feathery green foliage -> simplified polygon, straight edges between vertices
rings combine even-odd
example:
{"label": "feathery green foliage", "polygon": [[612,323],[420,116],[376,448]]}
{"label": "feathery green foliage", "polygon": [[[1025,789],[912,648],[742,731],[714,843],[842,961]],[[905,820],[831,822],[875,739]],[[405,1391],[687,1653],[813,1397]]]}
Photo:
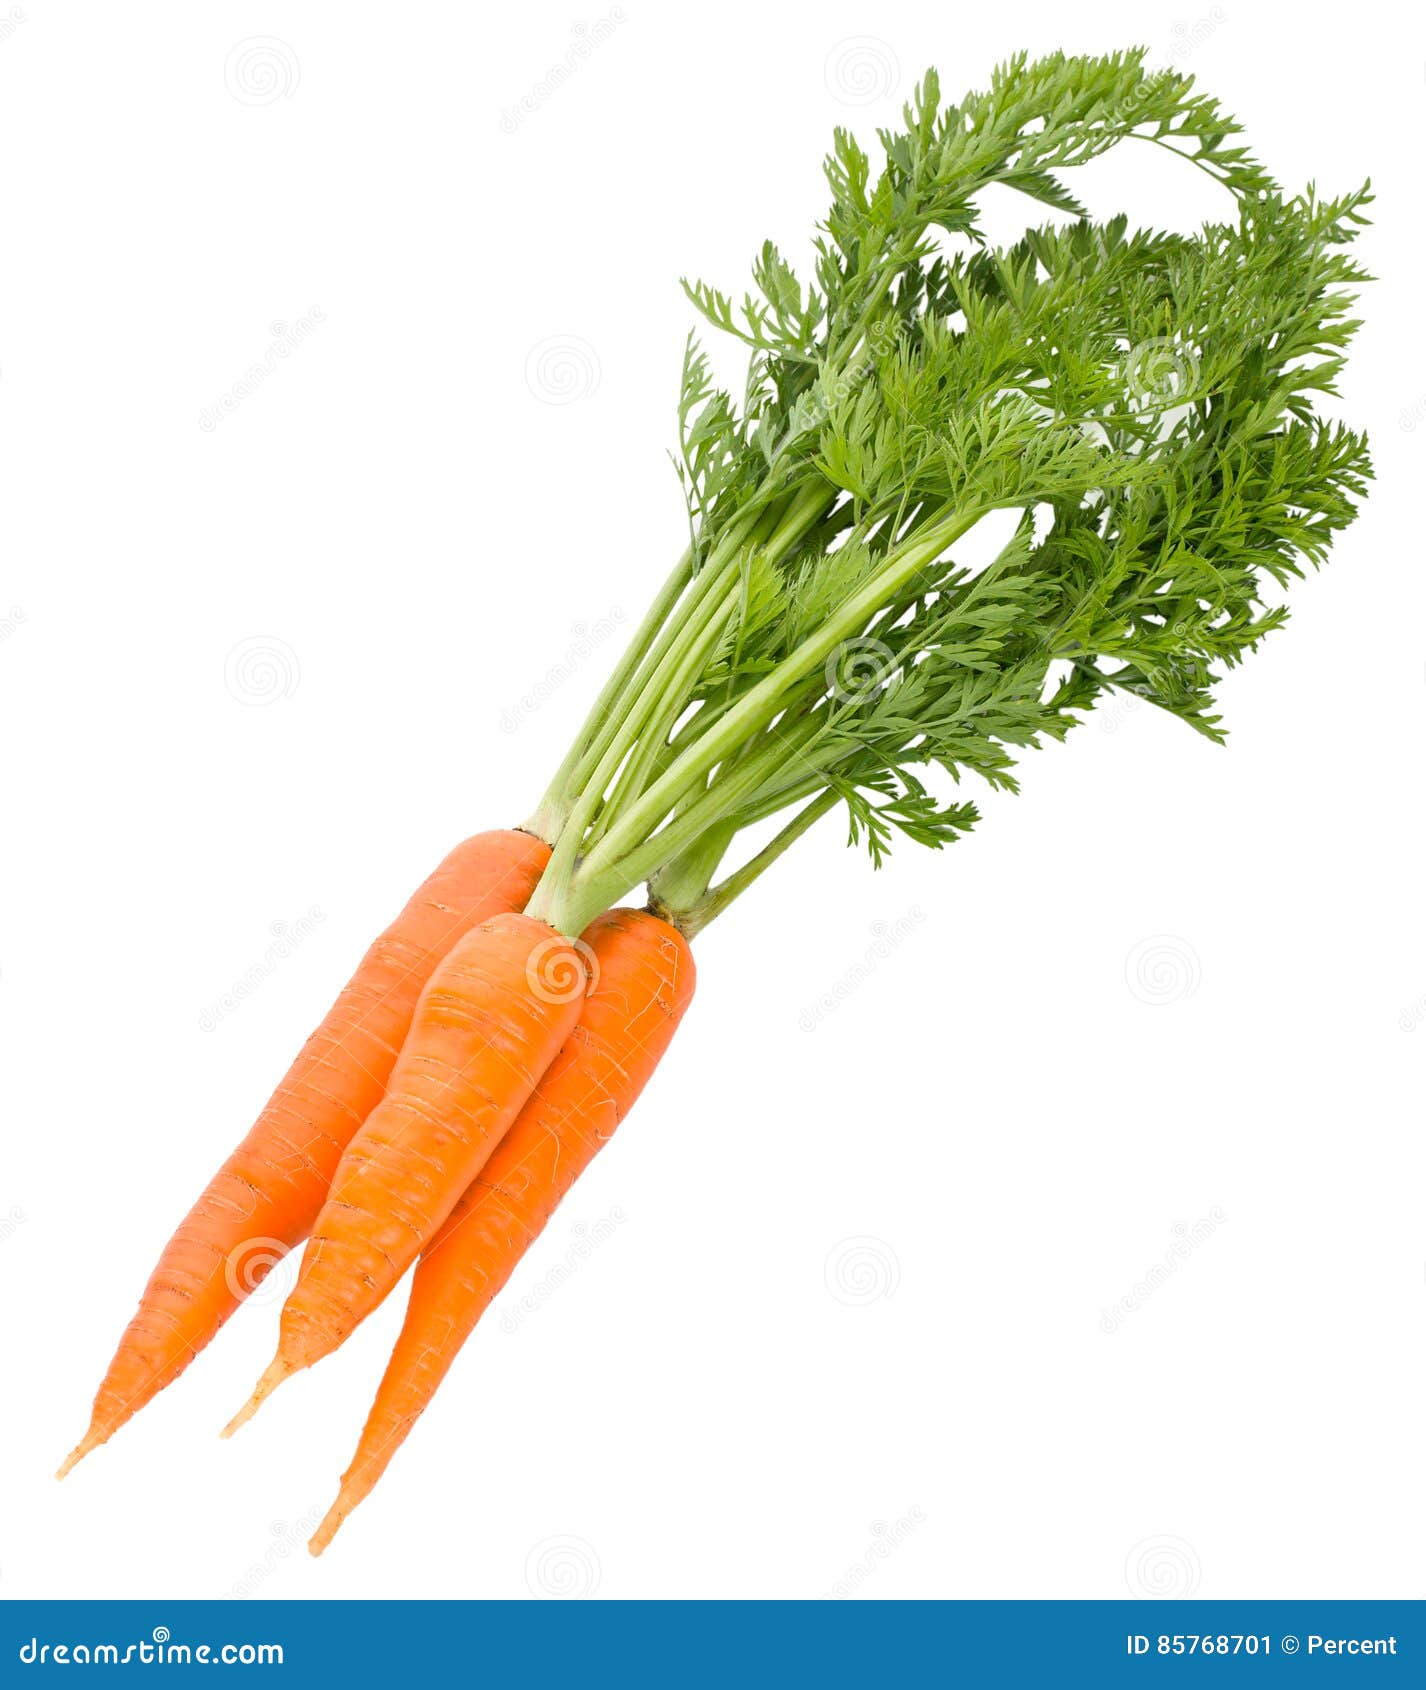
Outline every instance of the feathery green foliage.
{"label": "feathery green foliage", "polygon": [[[975,823],[973,804],[935,797],[932,771],[1013,791],[1016,753],[1066,734],[1104,692],[1129,690],[1217,740],[1214,682],[1286,618],[1262,593],[1320,563],[1371,474],[1364,439],[1315,409],[1337,387],[1363,273],[1348,253],[1370,194],[1286,196],[1239,143],[1239,126],[1176,72],[1149,72],[1139,50],[1099,57],[1014,58],[958,105],[945,104],[929,71],[895,132],[881,132],[881,168],[842,130],[825,165],[833,202],[816,238],[813,280],[805,284],[771,243],[762,246],[743,302],[698,282],[684,287],[701,314],[750,349],[742,398],[719,389],[694,338],[684,353],[676,463],[688,507],[690,547],[545,800],[565,827],[536,906],[571,926],[643,878],[692,926],[706,919],[784,848],[777,841],[722,891],[708,885],[739,831],[799,803],[786,843],[835,801],[878,862],[896,834],[940,846]],[[1130,138],[1179,155],[1221,182],[1231,214],[1191,235],[1129,229],[1123,216],[1094,222],[1059,175]],[[983,243],[975,197],[992,184],[1014,188],[1060,214],[1003,250]],[[956,542],[996,511],[1021,513],[1011,542],[979,573],[956,563]]]}

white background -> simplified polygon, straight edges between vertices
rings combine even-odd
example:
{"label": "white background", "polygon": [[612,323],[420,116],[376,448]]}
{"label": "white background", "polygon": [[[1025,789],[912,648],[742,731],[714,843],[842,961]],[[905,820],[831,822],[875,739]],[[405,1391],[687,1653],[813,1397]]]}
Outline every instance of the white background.
{"label": "white background", "polygon": [[[1419,504],[1426,409],[1421,323],[1420,148],[1426,42],[1396,7],[1101,5],[1080,25],[1059,5],[624,6],[609,36],[548,99],[532,91],[601,15],[562,7],[32,4],[0,32],[0,701],[6,725],[0,919],[3,1596],[517,1596],[565,1588],[607,1595],[1123,1596],[1421,1596],[1423,1053],[1426,1043],[1420,767],[1426,675]],[[933,60],[954,98],[1015,47],[1102,49],[1141,40],[1221,96],[1282,180],[1343,190],[1371,173],[1380,195],[1363,254],[1378,275],[1341,408],[1374,434],[1378,487],[1326,572],[1294,591],[1295,620],[1222,688],[1232,745],[1223,752],[1147,708],[1110,711],[1026,764],[1023,796],[989,800],[978,832],[943,857],[905,847],[879,876],[825,824],[699,945],[699,1000],[643,1104],[548,1228],[511,1290],[531,1294],[616,1209],[612,1235],[511,1332],[494,1310],[384,1481],[320,1563],[296,1549],[346,1463],[401,1314],[398,1295],[337,1356],[291,1385],[230,1445],[215,1437],[272,1352],[277,1302],[246,1306],[185,1377],[63,1484],[52,1481],[159,1248],[380,927],[455,839],[526,816],[616,652],[600,619],[635,619],[681,542],[681,508],[668,461],[687,272],[738,288],[765,235],[805,261],[833,125],[871,137]],[[1094,210],[1184,227],[1229,209],[1210,182],[1148,148],[1122,148],[1077,181]],[[314,307],[321,320],[263,384],[206,430],[200,417]],[[233,1012],[204,1016],[312,909],[323,917]],[[1209,1235],[1132,1311],[1135,1285],[1205,1218]],[[234,48],[274,36],[275,99]],[[990,210],[998,239],[1044,213],[1006,198]],[[232,655],[249,640],[275,654],[267,671]]]}

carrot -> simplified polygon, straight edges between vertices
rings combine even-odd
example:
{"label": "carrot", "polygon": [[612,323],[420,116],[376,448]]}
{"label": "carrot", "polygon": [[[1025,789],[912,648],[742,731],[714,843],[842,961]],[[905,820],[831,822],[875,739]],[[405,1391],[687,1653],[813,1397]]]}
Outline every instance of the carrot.
{"label": "carrot", "polygon": [[222,1434],[229,1437],[285,1378],[330,1354],[380,1304],[439,1228],[524,1106],[538,1081],[578,1022],[587,984],[585,958],[548,925],[520,914],[504,914],[478,926],[458,943],[433,974],[422,996],[385,1096],[352,1139],[339,1164],[305,1250],[296,1285],[283,1306],[279,1350],[248,1402]]}
{"label": "carrot", "polygon": [[167,1244],[97,1393],[88,1432],[58,1472],[61,1477],[175,1379],[283,1255],[310,1232],[344,1147],[382,1097],[421,991],[436,965],[473,925],[500,911],[523,907],[549,857],[548,846],[526,832],[494,831],[465,840],[446,857],[372,946],[318,1029],[311,1035],[249,1133],[220,1169]]}
{"label": "carrot", "polygon": [[665,1052],[694,993],[695,975],[692,953],[678,930],[647,912],[619,908],[600,917],[585,931],[594,981],[577,1025],[516,1121],[421,1257],[399,1337],[336,1500],[308,1545],[314,1555],[322,1552],[351,1511],[368,1495],[442,1382],[459,1350],[570,1188],[628,1113]]}

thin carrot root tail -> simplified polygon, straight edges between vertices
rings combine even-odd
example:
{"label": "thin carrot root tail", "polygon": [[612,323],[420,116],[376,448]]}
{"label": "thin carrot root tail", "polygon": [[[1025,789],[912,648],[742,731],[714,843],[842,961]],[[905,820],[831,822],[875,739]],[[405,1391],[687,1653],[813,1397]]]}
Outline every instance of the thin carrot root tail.
{"label": "thin carrot root tail", "polygon": [[315,1557],[322,1554],[350,1514],[370,1492],[374,1484],[374,1478],[354,1481],[344,1477],[336,1499],[308,1542],[309,1552]]}
{"label": "thin carrot root tail", "polygon": [[343,1507],[339,1498],[331,1507],[309,1540],[307,1546],[310,1554],[315,1557],[320,1556],[329,1545],[346,1517],[347,1510]]}
{"label": "thin carrot root tail", "polygon": [[108,1433],[99,1431],[96,1427],[92,1426],[81,1441],[70,1453],[56,1472],[56,1478],[62,1480],[87,1455],[107,1441]]}
{"label": "thin carrot root tail", "polygon": [[223,1429],[220,1436],[225,1439],[229,1438],[250,1419],[277,1387],[295,1371],[291,1363],[278,1356],[268,1367],[248,1401]]}

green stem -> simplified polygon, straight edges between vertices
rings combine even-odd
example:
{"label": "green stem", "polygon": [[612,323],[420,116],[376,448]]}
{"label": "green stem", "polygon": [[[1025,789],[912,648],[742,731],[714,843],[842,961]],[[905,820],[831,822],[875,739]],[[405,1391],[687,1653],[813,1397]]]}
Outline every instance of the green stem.
{"label": "green stem", "polygon": [[[650,893],[656,902],[674,909],[690,906],[706,892],[719,864],[742,824],[740,818],[719,821],[694,839],[691,845],[677,857],[662,864],[649,878]],[[750,740],[739,749],[719,773],[736,764],[746,764],[757,748]],[[687,798],[675,815],[685,815],[708,791],[705,785]]]}
{"label": "green stem", "polygon": [[[633,806],[618,819],[586,859],[551,920],[565,932],[575,932],[644,876],[633,867],[656,864],[678,853],[668,848],[650,864],[649,849],[654,831],[685,794],[745,742],[770,725],[783,712],[790,690],[824,663],[842,642],[858,633],[878,610],[981,518],[980,509],[960,514],[944,506],[912,542],[890,552],[879,569],[776,669],[753,687],[659,777]],[[743,785],[740,770],[724,796],[732,804]],[[716,784],[688,814],[694,814],[721,790]],[[672,825],[656,837],[673,847]]]}
{"label": "green stem", "polygon": [[[700,671],[684,663],[661,682],[661,700],[640,732],[638,741],[618,772],[616,785],[599,811],[581,848],[588,852],[598,840],[609,820],[619,815],[641,795],[661,765],[672,729],[687,707]],[[727,563],[726,573],[731,574],[735,560],[740,568],[754,550],[775,567],[822,520],[828,500],[827,490],[823,484],[809,484],[796,493],[784,510],[770,509],[766,520],[755,527],[745,549]],[[762,529],[771,529],[763,538]]]}
{"label": "green stem", "polygon": [[794,816],[773,839],[740,868],[688,905],[681,906],[661,894],[652,901],[656,913],[662,915],[691,939],[720,915],[800,838],[839,802],[839,794],[825,789]]}
{"label": "green stem", "polygon": [[[666,692],[687,688],[703,667],[736,607],[737,581],[729,581],[719,595],[709,595],[710,610],[679,625],[665,661],[671,673],[653,675],[616,730],[582,794],[577,799],[556,842],[551,858],[527,907],[527,914],[553,922],[564,892],[574,876],[584,836],[604,800],[604,793],[622,764],[636,750],[645,726],[658,709]],[[583,923],[570,934],[583,931]]]}
{"label": "green stem", "polygon": [[552,844],[560,835],[575,794],[580,790],[577,775],[588,747],[606,723],[617,716],[616,706],[629,682],[668,619],[692,577],[692,552],[689,548],[666,579],[600,693],[525,830]]}
{"label": "green stem", "polygon": [[[664,661],[683,624],[694,615],[718,579],[722,567],[767,517],[767,499],[761,496],[733,518],[702,567],[695,570],[692,548],[686,550],[672,574],[668,577],[576,737],[526,830],[553,843],[562,835],[574,807],[632,707]],[[687,591],[688,596],[677,618],[672,614]]]}
{"label": "green stem", "polygon": [[762,795],[775,773],[815,738],[819,724],[809,718],[791,731],[773,733],[756,756],[746,757],[728,771],[719,770],[716,780],[682,801],[662,828],[619,862],[608,883],[601,887],[593,876],[580,879],[573,894],[599,906],[589,910],[588,919],[666,864],[677,859],[709,831],[730,820],[735,820],[734,833],[746,822],[745,805]]}

